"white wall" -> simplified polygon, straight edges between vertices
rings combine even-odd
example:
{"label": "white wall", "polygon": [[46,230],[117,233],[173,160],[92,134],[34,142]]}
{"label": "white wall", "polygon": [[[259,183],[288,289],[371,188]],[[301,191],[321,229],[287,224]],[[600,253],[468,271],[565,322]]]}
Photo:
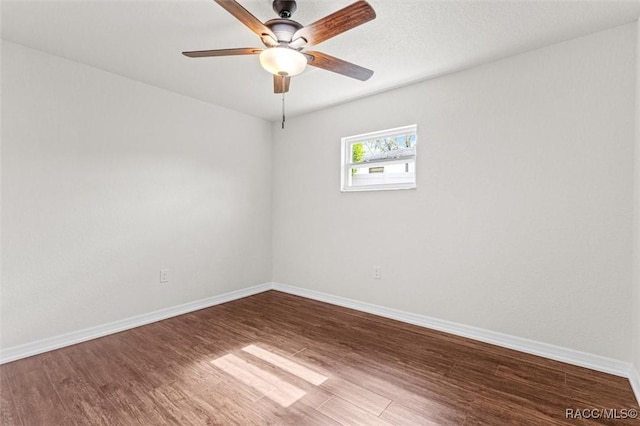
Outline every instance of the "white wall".
{"label": "white wall", "polygon": [[[271,129],[269,123],[14,44],[2,42],[2,232],[3,260],[2,289],[2,344],[5,348],[270,281],[271,269]],[[170,268],[170,283],[159,284],[159,269]]]}
{"label": "white wall", "polygon": [[[631,251],[635,81],[635,23],[332,108],[288,120],[284,132],[274,125],[273,276],[274,281],[544,342],[629,362],[631,358]],[[340,137],[418,123],[418,189],[401,191],[340,193]],[[382,265],[382,280],[371,279],[373,264]]]}

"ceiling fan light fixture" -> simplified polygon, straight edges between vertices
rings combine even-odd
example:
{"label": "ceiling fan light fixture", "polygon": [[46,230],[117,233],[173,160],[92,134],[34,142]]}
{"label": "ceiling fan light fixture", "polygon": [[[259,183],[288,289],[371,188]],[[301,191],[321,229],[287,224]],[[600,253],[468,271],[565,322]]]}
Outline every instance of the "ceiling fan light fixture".
{"label": "ceiling fan light fixture", "polygon": [[306,57],[298,51],[285,47],[274,47],[263,50],[260,54],[259,59],[262,67],[269,72],[275,75],[291,77],[300,74],[305,70],[307,63]]}

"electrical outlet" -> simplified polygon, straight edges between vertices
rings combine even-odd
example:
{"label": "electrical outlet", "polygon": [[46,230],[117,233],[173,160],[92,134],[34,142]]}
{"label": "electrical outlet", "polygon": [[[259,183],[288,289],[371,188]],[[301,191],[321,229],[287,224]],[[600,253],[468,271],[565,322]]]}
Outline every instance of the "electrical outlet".
{"label": "electrical outlet", "polygon": [[381,267],[377,265],[374,265],[373,268],[373,278],[376,279],[381,279]]}
{"label": "electrical outlet", "polygon": [[161,269],[160,272],[160,283],[165,283],[169,281],[169,270],[167,269]]}

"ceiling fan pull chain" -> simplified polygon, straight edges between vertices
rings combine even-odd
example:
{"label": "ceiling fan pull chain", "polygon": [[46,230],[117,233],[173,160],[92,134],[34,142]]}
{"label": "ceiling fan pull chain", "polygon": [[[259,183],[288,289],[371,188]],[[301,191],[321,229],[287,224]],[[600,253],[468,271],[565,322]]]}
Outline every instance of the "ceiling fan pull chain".
{"label": "ceiling fan pull chain", "polygon": [[282,75],[282,123],[282,129],[286,128],[285,127],[285,86],[286,82],[285,79],[285,75]]}

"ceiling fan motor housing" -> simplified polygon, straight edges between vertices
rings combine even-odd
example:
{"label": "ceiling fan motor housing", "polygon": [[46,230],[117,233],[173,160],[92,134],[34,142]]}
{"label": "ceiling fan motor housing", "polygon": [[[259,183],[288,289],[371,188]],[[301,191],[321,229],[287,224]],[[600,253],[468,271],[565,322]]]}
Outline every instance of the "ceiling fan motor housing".
{"label": "ceiling fan motor housing", "polygon": [[294,33],[304,27],[299,23],[289,19],[282,19],[273,19],[266,22],[265,25],[276,35],[278,42],[283,43],[287,43],[291,42],[293,37]]}
{"label": "ceiling fan motor housing", "polygon": [[296,1],[292,0],[273,0],[273,10],[277,13],[279,17],[289,19],[297,9]]}

